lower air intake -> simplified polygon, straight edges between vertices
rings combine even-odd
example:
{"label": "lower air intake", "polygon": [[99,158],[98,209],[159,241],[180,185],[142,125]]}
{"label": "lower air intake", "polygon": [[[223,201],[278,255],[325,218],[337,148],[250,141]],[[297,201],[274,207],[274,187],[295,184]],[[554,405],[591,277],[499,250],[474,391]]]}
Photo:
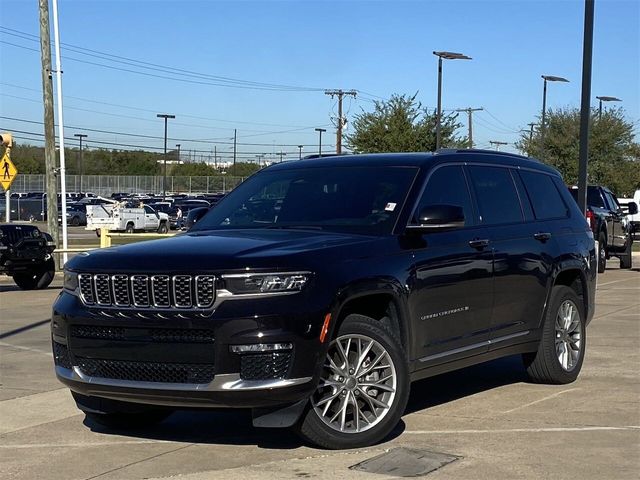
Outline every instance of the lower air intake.
{"label": "lower air intake", "polygon": [[242,380],[258,380],[281,379],[285,378],[288,373],[291,360],[291,352],[284,353],[270,353],[251,355],[241,355],[241,370],[240,375]]}
{"label": "lower air intake", "polygon": [[86,375],[94,377],[133,381],[199,384],[209,383],[213,380],[215,373],[213,364],[190,364],[143,362],[81,358],[76,357],[79,368]]}

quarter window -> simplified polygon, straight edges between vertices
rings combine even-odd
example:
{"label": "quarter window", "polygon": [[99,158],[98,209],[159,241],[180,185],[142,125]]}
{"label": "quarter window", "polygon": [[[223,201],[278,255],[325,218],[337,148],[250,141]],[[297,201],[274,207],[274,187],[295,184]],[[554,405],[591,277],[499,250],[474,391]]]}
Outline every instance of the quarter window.
{"label": "quarter window", "polygon": [[464,173],[461,166],[452,165],[439,168],[433,173],[429,179],[424,192],[412,219],[412,224],[417,224],[417,217],[422,209],[430,205],[450,205],[462,207],[465,219],[465,226],[473,225],[473,214],[472,205]]}
{"label": "quarter window", "polygon": [[518,222],[523,222],[523,217],[520,202],[511,174],[508,168],[481,166],[470,166],[469,170],[471,175],[471,180],[475,190],[482,224],[487,225],[493,225]]}
{"label": "quarter window", "polygon": [[540,220],[556,218],[563,218],[567,216],[567,208],[558,191],[552,179],[549,175],[527,171],[521,171],[520,175],[524,183],[532,205],[536,219]]}

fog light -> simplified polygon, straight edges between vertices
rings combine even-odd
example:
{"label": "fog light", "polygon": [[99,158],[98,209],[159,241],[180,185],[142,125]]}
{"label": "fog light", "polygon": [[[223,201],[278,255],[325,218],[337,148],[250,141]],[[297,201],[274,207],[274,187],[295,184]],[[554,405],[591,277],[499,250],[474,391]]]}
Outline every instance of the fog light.
{"label": "fog light", "polygon": [[235,345],[230,345],[230,350],[231,352],[240,354],[245,353],[254,353],[267,352],[284,351],[293,350],[293,343],[270,343],[268,344],[257,344]]}

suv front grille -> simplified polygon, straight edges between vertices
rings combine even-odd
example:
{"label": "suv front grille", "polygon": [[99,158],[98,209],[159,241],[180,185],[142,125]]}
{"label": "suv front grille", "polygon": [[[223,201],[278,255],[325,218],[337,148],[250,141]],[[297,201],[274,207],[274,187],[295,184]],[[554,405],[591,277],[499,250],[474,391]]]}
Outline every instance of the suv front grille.
{"label": "suv front grille", "polygon": [[121,380],[154,382],[200,384],[210,383],[214,377],[215,373],[213,364],[192,364],[123,361],[119,360],[105,360],[76,357],[77,363],[81,371],[88,376]]}
{"label": "suv front grille", "polygon": [[173,276],[165,275],[132,275],[118,274],[114,275],[102,274],[88,274],[84,273],[79,275],[80,297],[86,305],[146,308],[177,308],[181,309],[198,308],[209,308],[213,305],[216,296],[215,285],[215,275],[177,275]]}

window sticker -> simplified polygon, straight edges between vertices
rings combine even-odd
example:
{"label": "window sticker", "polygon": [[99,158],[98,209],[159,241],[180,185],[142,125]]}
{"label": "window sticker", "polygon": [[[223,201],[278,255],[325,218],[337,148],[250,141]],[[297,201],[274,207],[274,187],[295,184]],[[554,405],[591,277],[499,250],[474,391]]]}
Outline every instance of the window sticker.
{"label": "window sticker", "polygon": [[390,203],[392,202],[388,203],[387,203],[385,207],[385,211],[387,211],[391,212],[395,210],[397,204],[395,203]]}

